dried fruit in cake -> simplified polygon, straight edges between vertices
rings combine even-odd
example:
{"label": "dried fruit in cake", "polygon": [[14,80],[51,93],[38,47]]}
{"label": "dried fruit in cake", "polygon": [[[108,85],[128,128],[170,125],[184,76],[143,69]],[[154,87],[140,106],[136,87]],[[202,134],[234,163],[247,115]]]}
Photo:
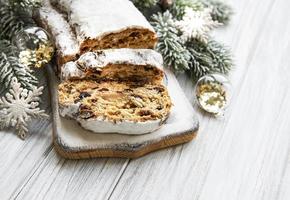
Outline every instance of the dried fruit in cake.
{"label": "dried fruit in cake", "polygon": [[73,81],[65,81],[59,85],[59,98],[60,114],[65,117],[69,117],[76,120],[86,129],[96,132],[106,133],[107,132],[113,132],[127,134],[142,134],[154,131],[160,127],[162,123],[164,123],[168,116],[172,105],[166,86],[154,84],[146,84],[141,86],[133,82],[102,81],[86,80],[75,80]]}

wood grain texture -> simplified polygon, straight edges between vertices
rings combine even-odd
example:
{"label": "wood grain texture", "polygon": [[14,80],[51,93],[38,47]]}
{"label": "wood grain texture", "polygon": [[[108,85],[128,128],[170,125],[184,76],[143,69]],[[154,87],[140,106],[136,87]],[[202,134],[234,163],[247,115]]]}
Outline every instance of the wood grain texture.
{"label": "wood grain texture", "polygon": [[[222,34],[217,33],[217,37],[232,45],[236,58],[237,67],[231,76],[234,91],[232,103],[224,118],[216,120],[205,116],[200,116],[201,125],[199,134],[194,142],[175,149],[168,150],[151,155],[147,158],[143,158],[130,162],[110,199],[190,199],[209,200],[218,198],[223,200],[242,199],[276,199],[280,194],[280,198],[289,199],[289,180],[283,180],[288,178],[284,168],[289,165],[289,155],[290,125],[287,117],[290,113],[289,97],[289,60],[287,56],[289,49],[289,38],[290,24],[286,20],[289,15],[289,9],[290,3],[282,0],[266,1],[237,1],[233,2],[237,13],[229,29],[222,30]],[[284,189],[280,191],[281,183]]]}
{"label": "wood grain texture", "polygon": [[[224,118],[215,119],[205,115],[199,114],[200,126],[199,134],[193,142],[173,148],[160,151],[135,160],[123,159],[102,159],[71,161],[59,158],[51,146],[51,124],[45,120],[31,125],[33,132],[30,138],[23,142],[9,132],[0,132],[0,195],[1,199],[97,199],[156,199],[225,200],[288,200],[290,196],[290,127],[289,119],[290,113],[290,36],[290,2],[285,0],[230,0],[236,13],[229,27],[216,31],[215,36],[220,40],[231,46],[235,54],[236,66],[230,77],[233,87],[233,100]],[[192,82],[181,74],[179,81],[189,100],[194,103]],[[200,113],[196,107],[196,112]]]}
{"label": "wood grain texture", "polygon": [[[16,196],[29,180],[32,175],[36,169],[40,166],[46,156],[52,149],[50,133],[51,125],[48,120],[41,120],[30,124],[31,135],[27,140],[23,141],[16,136],[12,131],[1,131],[0,136],[0,199],[8,199]],[[50,107],[49,101],[45,102],[43,106],[49,114],[51,112]],[[43,78],[42,80],[42,84],[46,84],[46,81],[43,73],[40,73],[39,76]],[[48,97],[48,90],[45,90],[44,95]]]}

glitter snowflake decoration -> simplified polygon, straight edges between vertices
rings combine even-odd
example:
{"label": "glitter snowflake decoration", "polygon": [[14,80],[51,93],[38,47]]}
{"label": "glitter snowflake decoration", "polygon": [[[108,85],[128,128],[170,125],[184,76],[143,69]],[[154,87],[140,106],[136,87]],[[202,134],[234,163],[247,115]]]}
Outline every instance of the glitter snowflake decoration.
{"label": "glitter snowflake decoration", "polygon": [[188,7],[186,8],[185,9],[185,13],[181,21],[177,21],[176,24],[178,28],[182,33],[182,39],[186,41],[193,38],[201,41],[205,43],[207,43],[208,39],[208,35],[211,30],[221,25],[220,23],[212,19],[211,14],[211,9],[206,8],[206,9],[196,11]]}
{"label": "glitter snowflake decoration", "polygon": [[39,117],[47,117],[44,110],[42,110],[38,107],[39,105],[40,97],[39,97],[42,93],[43,87],[33,87],[31,91],[29,91],[26,89],[22,88],[20,84],[14,76],[11,82],[11,88],[5,96],[0,98],[0,129],[6,128],[13,127],[18,131],[19,138],[25,139],[28,132],[27,124],[32,118]]}

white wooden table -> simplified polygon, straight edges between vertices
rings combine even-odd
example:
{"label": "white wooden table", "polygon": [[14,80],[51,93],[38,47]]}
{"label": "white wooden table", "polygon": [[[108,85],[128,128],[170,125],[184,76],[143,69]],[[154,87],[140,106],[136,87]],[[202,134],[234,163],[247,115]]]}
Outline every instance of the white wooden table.
{"label": "white wooden table", "polygon": [[[286,200],[290,199],[290,47],[290,0],[231,0],[236,13],[229,27],[220,30],[215,33],[217,38],[232,47],[235,56],[236,66],[230,76],[233,86],[233,100],[223,120],[201,115],[195,105],[200,121],[200,130],[196,139],[191,143],[160,151],[135,160],[123,159],[100,159],[73,161],[63,159],[56,154],[51,143],[51,121],[34,122],[31,126],[32,134],[26,141],[22,141],[10,132],[0,132],[0,199],[27,199],[31,200],[48,199],[110,199],[114,200],[141,199],[149,200],[153,199],[226,200]],[[193,84],[184,76],[180,76],[179,81],[189,100],[193,102]],[[50,112],[49,103],[46,109]]]}

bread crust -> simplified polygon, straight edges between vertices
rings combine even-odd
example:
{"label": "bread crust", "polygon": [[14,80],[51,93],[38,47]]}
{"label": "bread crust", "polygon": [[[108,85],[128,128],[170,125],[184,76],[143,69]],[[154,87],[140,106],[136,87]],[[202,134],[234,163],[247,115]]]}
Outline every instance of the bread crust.
{"label": "bread crust", "polygon": [[137,81],[146,83],[150,83],[161,84],[164,76],[162,63],[163,64],[162,56],[157,52],[153,50],[147,49],[110,49],[106,50],[100,50],[93,52],[88,52],[82,55],[79,59],[74,62],[69,62],[62,66],[61,75],[62,80],[83,79],[87,78],[94,79],[121,80],[133,81]]}

